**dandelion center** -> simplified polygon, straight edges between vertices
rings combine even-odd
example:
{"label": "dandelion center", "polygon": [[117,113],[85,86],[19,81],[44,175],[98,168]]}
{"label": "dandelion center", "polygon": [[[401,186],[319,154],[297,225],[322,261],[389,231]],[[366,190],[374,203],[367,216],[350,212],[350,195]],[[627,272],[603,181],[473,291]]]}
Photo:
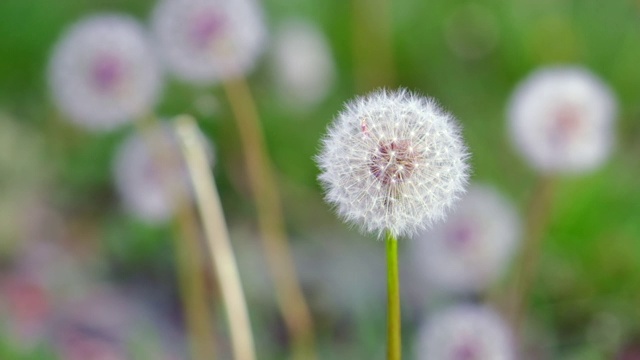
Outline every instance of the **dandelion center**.
{"label": "dandelion center", "polygon": [[463,248],[467,246],[471,243],[473,236],[473,230],[470,224],[464,223],[460,224],[457,224],[451,231],[448,237],[451,247],[457,249]]}
{"label": "dandelion center", "polygon": [[224,17],[217,12],[209,11],[198,14],[193,21],[190,33],[190,39],[194,46],[199,49],[203,49],[211,45],[220,34],[224,26]]}
{"label": "dandelion center", "polygon": [[476,347],[471,344],[466,343],[457,347],[454,351],[451,360],[476,360],[480,358]]}
{"label": "dandelion center", "polygon": [[104,54],[97,57],[92,65],[91,76],[92,81],[96,88],[101,92],[111,92],[115,90],[123,77],[124,70],[121,60],[116,57],[111,55]]}
{"label": "dandelion center", "polygon": [[556,110],[554,116],[552,126],[549,133],[549,139],[552,144],[556,146],[560,146],[568,141],[580,128],[582,124],[581,115],[578,108],[574,106],[565,105]]}
{"label": "dandelion center", "polygon": [[390,185],[406,181],[411,175],[416,167],[417,154],[412,147],[410,141],[406,140],[388,141],[380,142],[376,153],[371,156],[371,160],[369,165],[371,173],[384,185]]}

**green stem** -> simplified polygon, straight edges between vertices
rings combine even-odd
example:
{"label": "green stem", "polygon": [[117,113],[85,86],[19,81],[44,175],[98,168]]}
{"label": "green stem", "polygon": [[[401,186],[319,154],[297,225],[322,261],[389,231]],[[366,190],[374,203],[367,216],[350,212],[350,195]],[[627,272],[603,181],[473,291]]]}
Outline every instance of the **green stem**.
{"label": "green stem", "polygon": [[521,258],[517,265],[513,287],[511,317],[513,329],[517,335],[522,335],[522,330],[528,309],[529,301],[535,280],[537,267],[539,261],[546,229],[550,220],[550,216],[555,189],[555,178],[551,177],[541,177],[538,180],[532,196],[530,202],[525,225],[525,233],[522,247]]}
{"label": "green stem", "polygon": [[398,241],[390,231],[387,231],[386,236],[387,267],[388,287],[388,306],[387,329],[387,360],[400,360],[402,351],[401,346],[401,319],[400,300],[399,281],[398,258]]}

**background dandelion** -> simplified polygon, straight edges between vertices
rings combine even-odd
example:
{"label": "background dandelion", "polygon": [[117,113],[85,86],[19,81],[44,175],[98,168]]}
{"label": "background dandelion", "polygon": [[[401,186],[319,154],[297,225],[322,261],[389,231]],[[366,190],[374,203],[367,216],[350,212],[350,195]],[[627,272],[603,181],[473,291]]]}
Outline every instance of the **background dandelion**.
{"label": "background dandelion", "polygon": [[104,14],[90,17],[82,20],[68,29],[54,49],[49,68],[49,81],[53,97],[63,114],[76,123],[90,130],[110,130],[124,123],[148,114],[154,106],[162,86],[162,74],[146,31],[133,19],[126,15]]}
{"label": "background dandelion", "polygon": [[[176,199],[192,199],[192,194],[185,165],[180,154],[175,132],[167,125],[159,125],[149,130],[147,134],[133,134],[122,143],[116,154],[113,166],[114,183],[126,211],[142,220],[150,223],[167,221],[176,213]],[[213,162],[212,146],[208,144],[211,160]]]}
{"label": "background dandelion", "polygon": [[508,110],[510,133],[516,146],[533,166],[543,172],[564,173],[580,172],[592,169],[601,164],[608,157],[613,145],[613,127],[616,114],[616,101],[612,92],[602,81],[586,69],[578,67],[551,67],[538,70],[523,81],[514,92]]}
{"label": "background dandelion", "polygon": [[210,85],[250,71],[255,65],[258,56],[263,50],[266,39],[266,31],[260,8],[254,0],[227,1],[223,0],[163,0],[158,2],[152,17],[152,26],[160,52],[168,68],[179,78],[188,82],[203,85]]}
{"label": "background dandelion", "polygon": [[484,290],[503,275],[520,240],[520,219],[512,204],[493,188],[476,184],[471,187],[445,222],[439,224],[415,237],[407,250],[407,255],[413,276],[422,280],[413,286],[427,292],[437,289],[459,293],[471,293]]}

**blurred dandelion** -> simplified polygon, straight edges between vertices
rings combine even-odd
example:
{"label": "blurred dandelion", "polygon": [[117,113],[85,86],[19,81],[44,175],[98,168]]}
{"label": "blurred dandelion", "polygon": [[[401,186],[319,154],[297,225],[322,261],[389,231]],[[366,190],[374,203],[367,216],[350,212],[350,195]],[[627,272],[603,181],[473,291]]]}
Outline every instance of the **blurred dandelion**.
{"label": "blurred dandelion", "polygon": [[134,19],[124,15],[107,14],[89,17],[71,26],[63,35],[54,49],[49,66],[49,81],[53,97],[60,110],[75,123],[93,131],[110,130],[122,124],[145,115],[153,108],[162,87],[162,73],[146,32]]}
{"label": "blurred dandelion", "polygon": [[533,73],[518,86],[511,99],[508,108],[509,130],[515,144],[532,166],[543,173],[574,173],[587,171],[595,168],[604,162],[610,153],[614,142],[613,129],[616,113],[616,101],[613,93],[602,81],[585,68],[568,66],[543,68]]}
{"label": "blurred dandelion", "polygon": [[[147,134],[132,134],[123,143],[118,150],[114,161],[113,170],[114,183],[127,212],[148,223],[158,223],[168,221],[175,212],[177,199],[191,199],[192,195],[184,162],[180,160],[179,149],[175,132],[168,126],[160,125],[150,129]],[[174,161],[159,161],[162,156],[157,152],[161,149],[167,150],[165,155],[170,156]],[[210,161],[213,161],[212,146],[209,145]],[[169,169],[162,168],[169,165]]]}
{"label": "blurred dandelion", "polygon": [[274,48],[272,57],[275,79],[282,98],[290,107],[301,109],[308,108],[317,104],[323,100],[335,82],[336,72],[335,65],[329,45],[323,33],[311,23],[299,19],[288,21],[281,25],[274,38]]}
{"label": "blurred dandelion", "polygon": [[415,348],[415,359],[426,360],[510,360],[515,359],[515,349],[513,339],[510,331],[506,325],[496,313],[490,309],[479,305],[468,305],[464,304],[451,307],[433,315],[419,332]]}
{"label": "blurred dandelion", "polygon": [[493,188],[474,184],[445,223],[438,224],[431,229],[416,236],[408,251],[409,260],[416,277],[422,279],[420,288],[435,286],[446,291],[461,292],[473,292],[483,290],[502,274],[511,258],[520,239],[520,221],[515,209],[504,197]]}
{"label": "blurred dandelion", "polygon": [[260,7],[252,0],[161,0],[152,15],[152,26],[160,52],[170,70],[182,80],[199,85],[211,85],[248,72],[254,67],[258,56],[263,50],[266,40],[266,31]]}

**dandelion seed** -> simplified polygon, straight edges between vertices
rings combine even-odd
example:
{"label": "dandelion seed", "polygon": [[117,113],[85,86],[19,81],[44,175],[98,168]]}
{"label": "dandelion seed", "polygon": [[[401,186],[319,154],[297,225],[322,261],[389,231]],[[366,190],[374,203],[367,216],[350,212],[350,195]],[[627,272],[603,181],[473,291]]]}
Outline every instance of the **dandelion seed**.
{"label": "dandelion seed", "polygon": [[486,186],[473,185],[444,223],[438,224],[428,231],[418,234],[408,250],[409,261],[416,276],[422,280],[421,288],[425,283],[448,291],[465,292],[482,290],[502,274],[513,254],[520,238],[520,222],[514,207],[494,189]]}
{"label": "dandelion seed", "polygon": [[121,15],[96,15],[83,20],[68,29],[54,49],[49,68],[49,79],[53,97],[60,110],[74,122],[90,130],[110,130],[122,124],[144,115],[154,106],[162,87],[162,74],[145,31],[134,19]]}
{"label": "dandelion seed", "polygon": [[202,85],[210,85],[249,72],[254,67],[256,60],[263,50],[266,39],[266,30],[259,5],[253,0],[161,0],[153,13],[152,27],[162,55],[169,69],[178,77],[187,82]]}
{"label": "dandelion seed", "polygon": [[511,332],[496,313],[485,307],[474,305],[457,305],[433,316],[420,331],[415,349],[416,353],[416,359],[425,360],[510,360],[515,359],[515,350]]}
{"label": "dandelion seed", "polygon": [[468,176],[467,153],[453,116],[443,111],[433,99],[422,97],[404,90],[388,91],[382,90],[349,102],[330,127],[317,160],[321,171],[319,178],[325,188],[327,201],[335,206],[338,212],[343,218],[379,235],[388,230],[395,236],[411,234],[444,217],[446,211],[464,191]]}
{"label": "dandelion seed", "polygon": [[535,169],[545,172],[558,173],[584,172],[593,169],[605,161],[609,154],[613,145],[613,126],[616,114],[616,101],[613,93],[603,82],[586,69],[578,67],[552,67],[538,70],[523,81],[514,92],[508,108],[509,130],[515,144]]}

